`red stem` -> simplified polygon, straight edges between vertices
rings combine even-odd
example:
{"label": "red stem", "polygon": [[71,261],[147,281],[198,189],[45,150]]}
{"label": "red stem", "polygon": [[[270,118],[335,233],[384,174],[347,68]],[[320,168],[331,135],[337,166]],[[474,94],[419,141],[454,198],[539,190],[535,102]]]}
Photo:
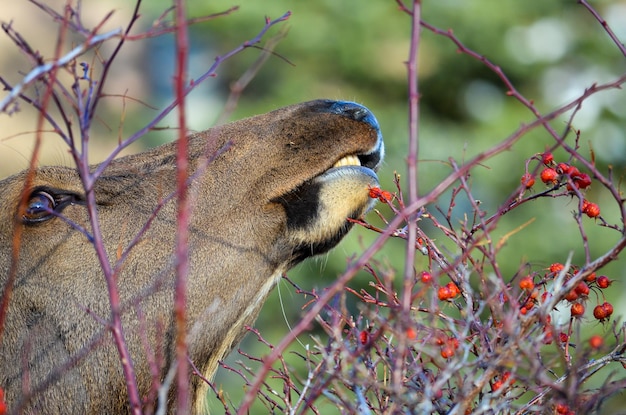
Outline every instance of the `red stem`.
{"label": "red stem", "polygon": [[[407,63],[409,122],[409,135],[407,165],[408,175],[408,182],[409,204],[415,203],[418,198],[417,164],[419,147],[418,141],[419,111],[418,68],[418,55],[420,40],[420,32],[421,0],[414,0],[411,12],[411,38]],[[407,228],[407,243],[405,253],[404,283],[401,304],[403,315],[399,329],[402,333],[406,332],[404,325],[410,320],[412,294],[415,278],[414,264],[415,260],[415,245],[417,238],[417,221],[406,216]],[[394,361],[393,380],[393,386],[397,394],[402,394],[403,384],[403,366],[407,351],[407,336],[399,335],[398,352]]]}
{"label": "red stem", "polygon": [[181,414],[190,413],[189,386],[189,363],[187,359],[187,351],[186,328],[187,324],[186,307],[186,294],[189,265],[189,252],[188,248],[191,207],[188,198],[187,186],[188,172],[188,147],[185,106],[184,100],[186,93],[188,52],[189,43],[185,0],[175,0],[176,37],[176,72],[174,82],[175,93],[178,104],[178,115],[179,135],[177,145],[176,177],[178,194],[177,228],[175,253],[176,261],[176,271],[174,309],[176,332],[177,412]]}
{"label": "red stem", "polygon": [[[92,228],[93,245],[102,269],[107,287],[111,311],[110,322],[110,327],[120,359],[127,389],[130,411],[134,415],[141,415],[141,400],[137,386],[136,377],[132,359],[126,342],[122,322],[122,307],[117,282],[117,272],[110,263],[104,244],[98,216],[94,184],[98,176],[90,171],[88,153],[89,131],[81,121],[81,138],[82,152],[79,157],[74,155],[77,164],[77,168],[85,189],[86,205],[89,218]],[[89,104],[85,105],[79,105],[80,119],[86,119],[91,108]],[[93,85],[89,84],[90,92]],[[70,15],[65,19],[69,21]],[[69,6],[66,11],[70,10]]]}
{"label": "red stem", "polygon": [[[408,170],[409,204],[414,204],[418,198],[417,164],[419,147],[418,141],[419,133],[419,101],[418,78],[418,55],[420,39],[420,30],[421,0],[414,0],[413,9],[411,14],[412,20],[411,40],[409,58],[407,64],[409,96],[409,136],[407,166]],[[414,278],[414,271],[415,243],[417,236],[415,220],[408,220],[408,241],[406,253],[405,271],[404,278],[405,287],[403,306],[403,310],[407,311],[410,310],[411,291]]]}
{"label": "red stem", "polygon": [[578,2],[584,6],[594,17],[603,27],[604,29],[623,55],[626,57],[626,48],[613,31],[604,18],[602,18],[598,12],[585,0],[579,0]]}

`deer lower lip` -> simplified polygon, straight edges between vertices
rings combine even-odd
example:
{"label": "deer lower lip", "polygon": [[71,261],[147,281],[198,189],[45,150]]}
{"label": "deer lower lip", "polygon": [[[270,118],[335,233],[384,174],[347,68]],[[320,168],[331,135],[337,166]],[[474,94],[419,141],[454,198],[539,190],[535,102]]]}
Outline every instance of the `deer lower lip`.
{"label": "deer lower lip", "polygon": [[[369,177],[365,180],[371,181],[370,186],[378,186],[378,178],[375,171],[365,166],[349,164],[351,165],[336,165],[319,176],[315,179],[325,181],[334,178],[343,177],[345,178],[362,176],[363,180],[365,176]],[[361,180],[354,180],[357,183]]]}
{"label": "deer lower lip", "polygon": [[347,177],[351,175],[358,176],[368,176],[368,181],[372,181],[372,185],[378,185],[378,178],[375,171],[378,167],[378,163],[373,166],[369,163],[362,163],[361,155],[351,154],[351,155],[345,156],[338,160],[332,167],[321,174],[318,179],[328,180],[329,178],[341,176]]}

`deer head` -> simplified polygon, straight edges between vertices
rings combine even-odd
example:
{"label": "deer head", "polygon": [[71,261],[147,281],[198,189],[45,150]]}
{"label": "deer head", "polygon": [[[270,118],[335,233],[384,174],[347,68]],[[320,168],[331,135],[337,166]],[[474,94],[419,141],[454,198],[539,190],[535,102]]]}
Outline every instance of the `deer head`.
{"label": "deer head", "polygon": [[[245,334],[244,326],[253,324],[268,293],[283,273],[306,258],[327,251],[336,245],[351,227],[347,219],[361,217],[372,205],[367,188],[378,184],[375,172],[383,158],[383,144],[378,124],[369,110],[355,103],[320,100],[287,107],[190,135],[190,179],[188,191],[193,204],[191,224],[187,303],[189,357],[208,379],[213,376],[218,363]],[[6,321],[0,339],[0,386],[4,388],[9,407],[37,413],[128,413],[126,389],[119,358],[107,325],[111,310],[102,269],[88,236],[92,228],[87,213],[84,184],[74,168],[54,166],[37,168],[27,189],[26,171],[0,181],[0,287],[6,288],[11,268],[15,270],[8,306]],[[113,161],[94,184],[99,224],[108,258],[115,271],[122,308],[123,327],[141,393],[147,394],[154,379],[149,361],[156,360],[161,380],[173,360],[174,338],[173,307],[176,218],[175,143]],[[193,376],[192,387],[195,412],[201,412],[206,385]],[[20,194],[27,193],[27,205],[19,210]],[[15,244],[19,244],[19,258],[16,263],[11,254]]]}

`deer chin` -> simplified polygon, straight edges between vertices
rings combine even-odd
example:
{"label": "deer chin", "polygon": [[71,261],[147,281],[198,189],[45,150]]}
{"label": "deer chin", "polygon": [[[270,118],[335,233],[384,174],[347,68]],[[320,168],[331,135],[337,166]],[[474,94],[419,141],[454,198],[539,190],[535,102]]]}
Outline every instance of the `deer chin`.
{"label": "deer chin", "polygon": [[381,151],[377,150],[374,163],[368,163],[372,168],[362,165],[359,156],[351,155],[341,158],[332,167],[306,182],[290,193],[281,197],[280,202],[287,213],[287,227],[297,261],[326,252],[335,246],[344,237],[353,225],[347,218],[357,219],[369,211],[376,202],[369,197],[369,189],[380,185],[375,171],[379,166]]}

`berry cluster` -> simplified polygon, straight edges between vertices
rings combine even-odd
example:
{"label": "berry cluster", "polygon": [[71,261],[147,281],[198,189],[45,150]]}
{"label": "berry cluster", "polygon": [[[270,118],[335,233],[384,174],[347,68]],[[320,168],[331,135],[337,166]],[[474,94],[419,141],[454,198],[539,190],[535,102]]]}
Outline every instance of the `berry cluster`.
{"label": "berry cluster", "polygon": [[449,300],[453,299],[461,293],[459,287],[453,282],[449,282],[445,285],[438,288],[438,298],[442,301]]}
{"label": "berry cluster", "polygon": [[[562,297],[570,306],[570,314],[572,318],[578,318],[584,315],[585,309],[585,304],[592,290],[596,291],[604,296],[602,291],[610,286],[611,280],[605,275],[597,277],[595,273],[591,273]],[[547,267],[546,272],[541,281],[535,283],[535,275],[531,275],[525,276],[520,279],[518,284],[521,290],[526,293],[525,301],[522,301],[521,314],[527,314],[535,305],[539,296],[538,286],[541,286],[544,291],[541,297],[541,301],[545,301],[550,294],[547,290],[547,282],[553,279],[565,269],[564,265],[560,263],[554,263]],[[604,301],[603,303],[596,306],[593,312],[594,317],[601,322],[607,321],[613,313],[613,306],[608,302]],[[576,267],[571,267],[565,276],[565,282],[569,281],[578,270]]]}
{"label": "berry cluster", "polygon": [[[415,217],[430,224],[431,228],[418,224],[413,247],[427,258],[419,271],[406,274],[402,292],[395,291],[398,284],[393,272],[377,273],[374,266],[367,268],[373,276],[372,291],[345,289],[376,309],[367,315],[366,330],[357,322],[352,330],[355,355],[368,358],[367,367],[374,378],[381,369],[387,375],[397,366],[376,366],[375,362],[391,360],[403,370],[397,380],[406,379],[417,400],[431,404],[443,413],[462,404],[466,414],[470,413],[489,399],[505,399],[513,407],[523,408],[522,413],[541,403],[553,413],[570,415],[584,413],[600,405],[552,393],[552,379],[566,378],[582,390],[588,362],[598,354],[605,354],[604,362],[621,362],[622,350],[626,350],[626,327],[619,333],[612,304],[605,295],[612,282],[608,276],[595,274],[599,268],[588,253],[585,262],[574,265],[554,263],[544,269],[529,269],[532,258],[512,276],[497,266],[499,245],[482,238],[481,231],[501,217],[526,202],[544,197],[563,197],[577,201],[575,216],[587,248],[587,236],[583,227],[583,215],[597,219],[597,225],[620,230],[600,216],[600,206],[586,199],[587,191],[593,183],[605,186],[607,182],[593,166],[583,162],[590,172],[583,172],[569,163],[556,161],[550,151],[526,159],[526,172],[521,178],[521,184],[492,216],[476,214],[473,221],[467,216],[458,226],[453,219],[456,195],[464,191],[471,196],[471,188],[463,182],[453,191],[449,209],[437,209],[445,221],[424,207]],[[376,187],[369,188],[369,196],[387,205],[396,216],[405,217],[403,193],[396,175],[397,192],[384,191]],[[451,368],[464,367],[481,368],[472,372],[475,387],[470,391],[463,390],[464,368],[458,378]],[[618,345],[603,333],[586,336],[581,327],[590,321],[607,332],[612,330]],[[375,210],[385,225],[395,227],[392,237],[408,239],[408,226],[400,227]],[[437,231],[460,248],[458,253],[448,254],[447,247],[443,249]],[[538,356],[542,365],[526,366],[523,356]],[[537,192],[528,192],[539,179],[549,187]],[[353,221],[380,233],[384,230],[361,220]],[[518,399],[521,393],[535,394],[528,403]],[[540,163],[534,172],[529,173],[529,163]]]}
{"label": "berry cluster", "polygon": [[[581,196],[580,192],[586,190],[592,183],[592,178],[586,173],[582,172],[576,167],[568,163],[562,162],[557,163],[554,159],[552,152],[546,152],[538,156],[544,166],[539,176],[542,182],[547,185],[552,187],[552,191],[564,186],[569,194]],[[600,209],[598,205],[582,198],[581,208],[581,212],[592,218],[596,218],[600,216]],[[525,189],[529,189],[533,187],[535,183],[535,179],[533,175],[527,172],[521,176],[521,183]]]}
{"label": "berry cluster", "polygon": [[575,415],[575,412],[572,410],[570,408],[567,404],[563,403],[558,403],[560,404],[555,405],[555,410],[557,414],[562,415]]}
{"label": "berry cluster", "polygon": [[378,199],[380,202],[385,203],[389,202],[393,199],[393,195],[391,192],[384,190],[379,189],[381,188],[375,187],[370,187],[369,190],[369,197],[373,199]]}
{"label": "berry cluster", "polygon": [[442,358],[446,359],[451,358],[459,347],[459,341],[456,337],[452,336],[438,336],[435,340],[435,344],[440,347],[440,354]]}
{"label": "berry cluster", "polygon": [[511,377],[511,372],[507,371],[505,371],[505,372],[498,376],[498,378],[491,384],[491,388],[494,392],[500,389],[504,384],[508,382],[511,383],[515,382],[515,378]]}

